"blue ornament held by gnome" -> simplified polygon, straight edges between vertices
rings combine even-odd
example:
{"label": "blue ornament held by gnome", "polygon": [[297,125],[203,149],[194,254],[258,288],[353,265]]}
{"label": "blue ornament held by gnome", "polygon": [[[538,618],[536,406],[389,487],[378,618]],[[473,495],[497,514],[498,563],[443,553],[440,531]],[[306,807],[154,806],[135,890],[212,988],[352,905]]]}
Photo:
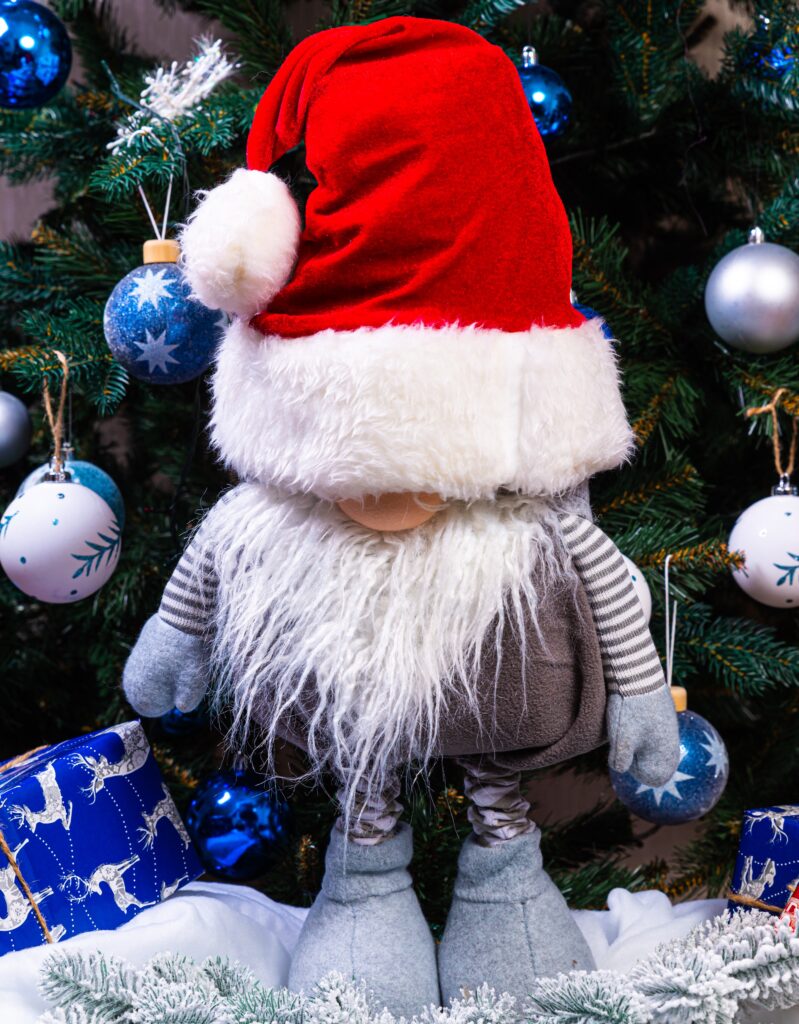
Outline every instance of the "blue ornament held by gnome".
{"label": "blue ornament held by gnome", "polygon": [[[521,772],[561,762],[610,742],[610,764],[654,786],[670,779],[680,758],[676,714],[623,556],[590,519],[584,484],[593,473],[619,466],[632,450],[612,341],[570,304],[572,237],[516,69],[502,51],[462,25],[402,17],[313,34],[290,53],[257,107],[244,168],[206,195],[181,237],[186,276],[200,302],[233,315],[214,365],[212,438],[225,464],[243,480],[213,507],[192,540],[129,658],[124,677],[125,694],[142,715],[193,708],[209,688],[214,702],[233,711],[233,750],[252,736],[269,752],[282,740],[303,747],[314,770],[338,779],[341,813],[328,845],[323,883],[295,949],[288,985],[305,992],[332,970],[364,981],[380,1005],[406,1017],[486,983],[523,1000],[537,977],[595,966],[563,897],[541,865],[540,835],[520,788]],[[454,899],[438,954],[411,884],[412,835],[398,800],[402,773],[444,757],[464,765],[473,831],[460,854]],[[302,141],[315,184],[302,219],[288,188],[269,168]]]}

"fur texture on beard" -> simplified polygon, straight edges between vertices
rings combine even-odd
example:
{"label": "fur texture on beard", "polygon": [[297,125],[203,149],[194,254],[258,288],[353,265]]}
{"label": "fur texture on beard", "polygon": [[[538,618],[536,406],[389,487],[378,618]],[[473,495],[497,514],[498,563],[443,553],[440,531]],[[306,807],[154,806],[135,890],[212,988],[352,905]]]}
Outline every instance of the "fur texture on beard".
{"label": "fur texture on beard", "polygon": [[480,718],[475,687],[481,649],[493,628],[499,650],[504,629],[513,629],[524,647],[525,618],[536,625],[538,608],[548,586],[571,572],[561,541],[554,508],[543,500],[504,496],[492,502],[454,503],[419,528],[399,533],[377,533],[358,526],[331,503],[308,495],[289,495],[265,485],[250,483],[238,486],[213,511],[199,532],[198,566],[211,560],[219,584],[211,654],[218,705],[232,711],[234,724],[230,739],[236,750],[255,739],[271,758],[281,721],[301,720],[315,771],[331,771],[345,782],[344,812],[348,820],[355,805],[376,795],[409,761],[427,762],[435,753],[440,724],[455,696]]}

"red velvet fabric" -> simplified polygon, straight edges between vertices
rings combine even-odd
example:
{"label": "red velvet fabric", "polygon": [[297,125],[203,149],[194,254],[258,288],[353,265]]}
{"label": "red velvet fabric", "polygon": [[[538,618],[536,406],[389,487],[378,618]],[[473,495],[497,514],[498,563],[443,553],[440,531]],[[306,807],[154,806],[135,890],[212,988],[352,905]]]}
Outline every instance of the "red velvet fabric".
{"label": "red velvet fabric", "polygon": [[248,167],[263,171],[304,138],[308,166],[319,184],[309,199],[294,277],[252,324],[263,332],[289,338],[305,336],[330,328],[338,331],[396,323],[441,326],[458,322],[510,331],[579,325],[584,319],[570,303],[572,247],[566,215],[551,178],[547,157],[513,64],[500,49],[464,27],[438,21],[400,17],[361,26],[332,29],[307,38],[288,57],[260,100],[248,141]]}

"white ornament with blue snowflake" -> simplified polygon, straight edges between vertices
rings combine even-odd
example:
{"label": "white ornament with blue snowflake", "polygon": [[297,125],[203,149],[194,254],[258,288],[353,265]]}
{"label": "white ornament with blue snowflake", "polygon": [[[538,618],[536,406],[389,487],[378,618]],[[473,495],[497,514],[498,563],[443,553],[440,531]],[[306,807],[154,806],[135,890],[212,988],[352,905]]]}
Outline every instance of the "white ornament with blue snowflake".
{"label": "white ornament with blue snowflake", "polygon": [[647,625],[649,625],[652,613],[652,597],[650,589],[646,579],[638,566],[630,559],[626,555],[622,555],[626,567],[630,575],[636,595],[641,603]]}
{"label": "white ornament with blue snowflake", "polygon": [[733,572],[734,579],[749,596],[761,603],[773,607],[788,608],[799,607],[799,496],[791,493],[775,493],[749,506],[738,518],[729,537],[728,546],[730,550],[742,552],[745,560],[743,566]]}
{"label": "white ornament with blue snowflake", "polygon": [[656,824],[679,824],[697,819],[705,815],[716,805],[726,786],[729,773],[729,758],[723,739],[711,723],[701,716],[685,708],[685,690],[674,686],[673,691],[677,703],[681,758],[676,771],[666,783],[660,786],[652,786],[639,781],[629,772],[621,773],[610,770],[612,784],[618,798],[638,817]]}
{"label": "white ornament with blue snowflake", "polygon": [[45,603],[72,603],[93,594],[107,582],[117,565],[121,547],[121,530],[117,519],[109,505],[92,490],[74,482],[56,480],[39,483],[12,501],[0,518],[0,564],[12,583],[27,595]]}
{"label": "white ornament with blue snowflake", "polygon": [[134,377],[155,384],[180,384],[200,376],[210,365],[227,319],[221,311],[209,309],[191,296],[190,288],[176,262],[179,252],[177,244],[168,240],[156,240],[145,244],[145,264],[132,271],[117,284],[107,301],[104,314],[104,329],[106,340],[113,355]]}

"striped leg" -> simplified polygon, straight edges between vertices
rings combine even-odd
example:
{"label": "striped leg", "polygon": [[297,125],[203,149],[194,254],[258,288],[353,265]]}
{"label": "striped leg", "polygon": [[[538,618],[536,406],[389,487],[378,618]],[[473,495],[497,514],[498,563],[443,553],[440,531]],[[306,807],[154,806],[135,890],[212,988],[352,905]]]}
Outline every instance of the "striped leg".
{"label": "striped leg", "polygon": [[[379,844],[396,834],[397,823],[404,809],[398,800],[400,785],[396,776],[382,788],[373,793],[363,782],[357,787],[355,799],[348,826],[344,814],[337,819],[336,827],[339,832],[345,832],[349,840],[357,844],[367,846]],[[347,801],[347,791],[343,786],[337,793],[340,804],[344,807]]]}
{"label": "striped leg", "polygon": [[[398,783],[393,780],[380,792],[371,795],[364,790],[356,793],[355,807],[346,829],[341,817],[332,833],[325,858],[325,871],[321,890],[308,914],[293,954],[288,983],[291,990],[308,992],[332,971],[365,983],[379,1006],[387,1006],[393,1014],[409,1019],[430,1004],[440,1004],[435,945],[415,894],[408,869],[413,853],[411,827],[399,822]],[[343,788],[338,798],[346,806],[348,793]]]}
{"label": "striped leg", "polygon": [[467,838],[460,853],[452,903],[439,953],[439,975],[444,1005],[467,989],[473,992],[486,983],[497,991],[513,994],[521,1010],[537,979],[572,970],[592,970],[595,963],[563,897],[544,869],[540,849],[541,830],[526,817],[530,806],[520,793],[520,775],[483,762],[461,760],[466,770],[466,793],[473,802],[468,814],[475,833]]}
{"label": "striped leg", "polygon": [[470,802],[468,816],[480,845],[493,846],[535,830],[536,826],[528,817],[530,805],[520,792],[521,774],[497,766],[488,761],[461,758],[458,763],[466,769],[464,788],[466,796]]}

